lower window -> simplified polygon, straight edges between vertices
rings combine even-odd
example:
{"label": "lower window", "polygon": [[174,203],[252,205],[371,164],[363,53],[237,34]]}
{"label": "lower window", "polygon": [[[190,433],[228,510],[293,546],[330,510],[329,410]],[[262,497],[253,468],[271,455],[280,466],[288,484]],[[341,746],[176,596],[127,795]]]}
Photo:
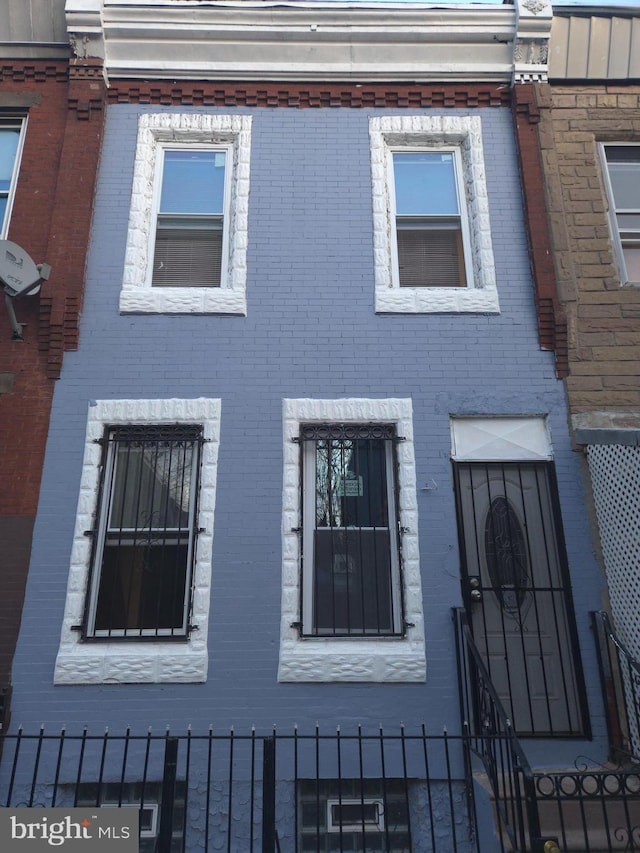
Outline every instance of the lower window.
{"label": "lower window", "polygon": [[314,424],[302,426],[300,435],[303,459],[303,634],[321,636],[393,635],[402,633],[402,623],[395,479],[395,428],[393,424]]}
{"label": "lower window", "polygon": [[54,684],[197,682],[206,681],[208,662],[207,642],[211,584],[214,516],[221,409],[219,398],[177,399],[130,399],[94,400],[89,403],[84,452],[63,622],[54,675]]}
{"label": "lower window", "polygon": [[411,399],[396,398],[341,398],[332,400],[303,398],[283,400],[283,431],[282,610],[278,680],[284,682],[424,682],[426,670]]}
{"label": "lower window", "polygon": [[195,517],[202,428],[197,425],[132,425],[106,429],[103,441],[103,475],[85,628],[87,638],[153,636],[185,637],[188,633],[192,566],[196,532]]}
{"label": "lower window", "polygon": [[[160,821],[160,809],[162,802],[162,783],[148,781],[136,783],[105,782],[99,783],[81,783],[73,793],[78,807],[97,806],[104,808],[128,808],[137,809],[139,813],[139,853],[153,853],[157,850]],[[167,853],[180,853],[183,849],[184,837],[186,787],[184,781],[178,780],[176,784],[175,795],[173,802],[171,844]]]}
{"label": "lower window", "polygon": [[392,779],[342,779],[338,780],[301,780],[298,784],[298,850],[302,853],[310,852],[331,853],[338,850],[348,853],[359,851],[385,851],[389,853],[407,853],[412,850],[409,826],[409,811],[406,785],[404,780]]}

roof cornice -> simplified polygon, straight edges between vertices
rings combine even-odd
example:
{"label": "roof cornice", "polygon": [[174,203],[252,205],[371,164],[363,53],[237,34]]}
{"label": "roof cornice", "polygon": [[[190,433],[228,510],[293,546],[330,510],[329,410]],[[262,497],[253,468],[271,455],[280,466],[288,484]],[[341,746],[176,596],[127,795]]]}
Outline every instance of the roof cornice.
{"label": "roof cornice", "polygon": [[[265,80],[385,82],[476,82],[509,83],[518,78],[518,62],[525,67],[525,79],[546,79],[546,51],[551,17],[549,0],[517,0],[516,4],[439,5],[431,3],[270,2],[266,0],[67,0],[66,9],[68,32],[77,57],[97,57],[103,60],[107,78]],[[544,51],[529,49],[533,42],[544,44]]]}

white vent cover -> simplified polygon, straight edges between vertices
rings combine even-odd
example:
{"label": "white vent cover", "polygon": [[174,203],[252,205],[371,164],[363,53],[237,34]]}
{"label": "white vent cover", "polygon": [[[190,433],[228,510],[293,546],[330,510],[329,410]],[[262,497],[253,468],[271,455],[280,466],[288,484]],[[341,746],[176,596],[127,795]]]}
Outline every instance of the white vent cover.
{"label": "white vent cover", "polygon": [[451,417],[452,458],[457,461],[540,461],[552,459],[551,443],[546,421],[543,417],[515,417]]}

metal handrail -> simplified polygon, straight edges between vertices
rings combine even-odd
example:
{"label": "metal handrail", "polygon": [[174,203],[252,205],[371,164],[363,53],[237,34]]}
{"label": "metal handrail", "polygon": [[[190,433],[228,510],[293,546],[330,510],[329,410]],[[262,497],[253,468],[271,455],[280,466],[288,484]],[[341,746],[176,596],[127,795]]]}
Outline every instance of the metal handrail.
{"label": "metal handrail", "polygon": [[494,796],[499,834],[508,836],[511,849],[521,851],[543,848],[533,772],[474,640],[463,608],[453,608],[453,616],[458,638],[457,649],[460,702],[463,730],[468,732],[470,750],[481,760]]}

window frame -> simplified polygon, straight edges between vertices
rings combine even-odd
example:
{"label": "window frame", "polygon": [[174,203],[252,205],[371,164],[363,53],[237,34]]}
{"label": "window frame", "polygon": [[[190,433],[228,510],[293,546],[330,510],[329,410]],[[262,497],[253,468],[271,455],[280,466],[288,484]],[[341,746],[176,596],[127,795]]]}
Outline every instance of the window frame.
{"label": "window frame", "polygon": [[[207,642],[211,587],[213,532],[220,427],[221,399],[196,398],[191,399],[100,400],[89,403],[83,463],[61,635],[54,673],[54,684],[197,682],[206,681],[208,662]],[[107,425],[158,425],[175,423],[201,426],[205,440],[201,448],[199,495],[196,520],[198,531],[192,573],[191,633],[178,642],[168,636],[149,642],[147,637],[106,638],[98,642],[85,642],[82,631],[92,558],[92,542],[85,532],[96,527],[103,452],[101,440]]]}
{"label": "window frame", "polygon": [[158,830],[158,820],[159,804],[155,802],[149,803],[145,802],[143,806],[137,803],[131,802],[121,802],[115,800],[113,801],[104,801],[100,803],[100,808],[125,808],[135,809],[139,812],[148,812],[150,815],[150,825],[148,829],[144,829],[142,819],[140,814],[140,822],[139,839],[156,838]]}
{"label": "window frame", "polygon": [[7,203],[2,221],[0,221],[0,239],[7,239],[17,186],[26,133],[27,123],[27,116],[9,115],[0,115],[0,133],[3,128],[12,129],[19,126],[20,130],[17,148],[13,164],[10,185],[6,193],[0,193],[1,195],[5,195],[7,199]]}
{"label": "window frame", "polygon": [[[121,313],[233,314],[246,317],[247,242],[251,136],[252,117],[245,115],[223,115],[204,113],[146,113],[139,116],[131,202],[123,279],[119,303]],[[152,286],[153,260],[161,188],[163,152],[171,148],[184,150],[192,147],[196,150],[222,150],[226,151],[222,259],[220,284],[213,286]]]}
{"label": "window frame", "polygon": [[[374,243],[375,311],[380,314],[407,313],[473,313],[496,314],[500,312],[493,252],[482,139],[482,124],[480,116],[405,116],[373,117],[369,118]],[[455,151],[460,170],[456,182],[459,201],[467,287],[400,286],[398,268],[395,193],[395,183],[390,158],[395,151]]]}
{"label": "window frame", "polygon": [[[283,502],[282,525],[282,586],[280,651],[278,681],[286,682],[425,682],[426,676],[423,605],[418,536],[418,518],[413,437],[412,400],[407,398],[345,398],[330,400],[301,398],[283,400]],[[399,540],[402,607],[404,622],[400,635],[308,636],[301,633],[302,603],[302,453],[299,439],[301,426],[316,423],[378,423],[395,425],[396,435],[405,439],[397,443],[397,525]]]}
{"label": "window frame", "polygon": [[[150,260],[147,267],[147,277],[146,286],[151,288],[160,287],[163,291],[171,285],[153,285],[155,253],[155,246],[159,220],[162,215],[161,206],[161,200],[163,184],[166,151],[191,151],[198,152],[203,151],[224,152],[226,156],[222,208],[222,243],[220,284],[210,287],[222,287],[224,275],[229,263],[229,226],[231,203],[231,181],[232,169],[229,164],[233,165],[233,146],[229,144],[194,144],[185,146],[175,142],[162,142],[159,146],[158,155],[156,159],[156,173],[154,179],[154,191],[153,206],[151,217],[152,222],[149,234],[148,256]],[[188,285],[176,285],[175,287],[188,289]],[[195,285],[199,290],[203,285]],[[195,213],[192,218],[198,218]]]}
{"label": "window frame", "polygon": [[[640,280],[632,279],[628,273],[620,227],[617,219],[619,211],[616,205],[610,171],[610,163],[607,156],[607,148],[634,148],[637,152],[637,168],[640,173],[640,142],[627,141],[623,142],[616,141],[599,142],[599,151],[608,206],[608,217],[610,229],[621,285],[635,287],[640,286]],[[637,229],[638,248],[640,252],[640,229]],[[640,201],[636,210],[636,214],[640,219]]]}
{"label": "window frame", "polygon": [[[463,185],[464,176],[460,148],[452,145],[413,146],[409,145],[389,145],[387,149],[387,179],[389,190],[390,222],[393,233],[391,241],[391,266],[393,287],[404,290],[412,287],[400,284],[398,237],[398,220],[403,215],[397,211],[395,184],[395,173],[393,155],[397,153],[451,153],[453,157],[453,168],[463,253],[464,277],[467,289],[473,285],[470,233],[468,221],[468,213],[466,200],[463,191]],[[420,219],[427,219],[426,215],[416,215],[411,218]],[[424,285],[424,290],[435,290],[432,286]]]}
{"label": "window frame", "polygon": [[398,539],[397,476],[396,456],[392,444],[400,440],[396,434],[392,439],[385,439],[385,478],[390,559],[391,586],[390,602],[393,625],[390,631],[368,631],[364,629],[359,633],[348,629],[344,632],[336,631],[324,633],[314,625],[315,602],[314,595],[316,573],[314,539],[318,527],[316,517],[317,471],[317,439],[301,439],[302,501],[301,513],[302,519],[302,536],[301,627],[301,635],[305,637],[354,637],[367,638],[401,636],[404,632],[404,619],[402,609],[402,580],[400,546]]}

